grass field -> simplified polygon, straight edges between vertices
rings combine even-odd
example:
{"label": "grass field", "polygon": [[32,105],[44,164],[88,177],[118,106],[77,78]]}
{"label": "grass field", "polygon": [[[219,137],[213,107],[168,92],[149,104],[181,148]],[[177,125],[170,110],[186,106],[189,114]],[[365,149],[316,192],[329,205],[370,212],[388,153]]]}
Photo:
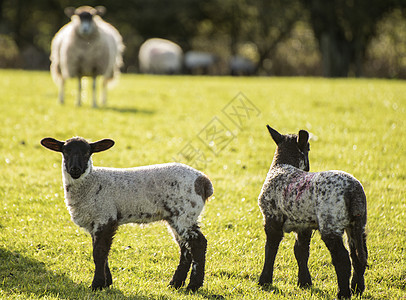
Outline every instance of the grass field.
{"label": "grass field", "polygon": [[[263,262],[265,238],[257,198],[276,149],[264,125],[269,124],[283,133],[293,133],[304,128],[312,133],[310,159],[311,171],[341,169],[351,173],[363,183],[368,200],[368,228],[369,268],[366,272],[366,290],[362,299],[406,299],[406,82],[393,80],[289,78],[174,77],[156,76],[124,75],[110,92],[107,107],[91,109],[90,81],[84,95],[84,105],[76,108],[76,81],[68,82],[65,106],[57,104],[57,89],[47,72],[0,71],[0,299],[288,299],[334,299],[337,291],[336,278],[329,253],[316,232],[312,240],[309,265],[314,287],[305,291],[297,287],[297,266],[293,254],[294,234],[286,234],[276,259],[273,287],[265,290],[257,285]],[[188,294],[185,289],[175,290],[167,287],[178,262],[178,248],[164,224],[160,222],[143,226],[127,225],[120,227],[110,252],[110,265],[113,275],[113,288],[94,293],[89,289],[94,269],[91,253],[91,240],[88,234],[73,224],[64,203],[61,176],[61,156],[40,146],[39,142],[44,136],[66,139],[78,135],[94,141],[107,137],[116,140],[116,145],[110,150],[93,156],[94,165],[125,167],[167,162],[177,160],[199,168],[209,175],[214,184],[215,194],[209,201],[202,216],[202,230],[208,239],[207,266],[204,286],[195,294]]]}

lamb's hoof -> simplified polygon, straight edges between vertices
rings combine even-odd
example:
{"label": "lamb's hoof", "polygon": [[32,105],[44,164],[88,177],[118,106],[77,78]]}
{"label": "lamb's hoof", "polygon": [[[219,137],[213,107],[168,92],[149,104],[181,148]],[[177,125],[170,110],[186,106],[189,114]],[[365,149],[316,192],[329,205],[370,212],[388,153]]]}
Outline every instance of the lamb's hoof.
{"label": "lamb's hoof", "polygon": [[353,280],[351,284],[351,288],[352,292],[356,294],[361,296],[363,293],[365,289],[365,284],[363,280],[357,280],[360,282],[357,282]]}
{"label": "lamb's hoof", "polygon": [[111,284],[106,283],[106,280],[93,280],[91,287],[92,291],[96,291],[101,290],[105,288],[106,288],[112,284],[110,283]]}
{"label": "lamb's hoof", "polygon": [[337,297],[339,299],[350,299],[351,297],[351,293],[349,290],[344,292],[340,291],[338,292]]}
{"label": "lamb's hoof", "polygon": [[189,283],[188,287],[187,285],[187,290],[192,292],[196,292],[202,285],[203,284],[193,284]]}
{"label": "lamb's hoof", "polygon": [[312,287],[312,283],[311,278],[310,280],[306,280],[298,281],[298,286],[303,289],[307,289]]}
{"label": "lamb's hoof", "polygon": [[169,286],[174,287],[172,288],[178,289],[182,287],[183,285],[184,287],[185,282],[183,281],[179,282],[174,280],[170,280],[172,281],[169,284]]}
{"label": "lamb's hoof", "polygon": [[261,276],[258,283],[261,286],[268,286],[272,285],[272,280],[267,280],[265,279]]}

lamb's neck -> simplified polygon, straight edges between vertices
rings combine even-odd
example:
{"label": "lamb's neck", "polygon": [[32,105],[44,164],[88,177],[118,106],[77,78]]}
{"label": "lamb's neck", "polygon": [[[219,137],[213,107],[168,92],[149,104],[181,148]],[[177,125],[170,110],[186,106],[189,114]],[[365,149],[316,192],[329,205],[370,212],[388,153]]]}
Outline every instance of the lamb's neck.
{"label": "lamb's neck", "polygon": [[68,173],[64,159],[62,162],[62,177],[65,190],[69,187],[74,187],[81,186],[88,176],[92,172],[93,168],[93,166],[91,158],[90,158],[86,169],[84,173],[77,179],[73,179],[71,175]]}
{"label": "lamb's neck", "polygon": [[281,165],[290,165],[297,168],[297,163],[294,158],[292,158],[289,154],[281,153],[277,151],[276,150],[271,166],[271,168],[274,167]]}

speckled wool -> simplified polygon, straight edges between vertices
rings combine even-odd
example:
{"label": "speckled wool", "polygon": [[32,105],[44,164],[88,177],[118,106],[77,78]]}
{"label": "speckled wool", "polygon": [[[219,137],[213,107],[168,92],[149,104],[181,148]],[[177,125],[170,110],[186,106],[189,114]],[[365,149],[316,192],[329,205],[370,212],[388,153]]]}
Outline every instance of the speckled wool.
{"label": "speckled wool", "polygon": [[[364,276],[368,255],[365,229],[367,216],[366,197],[361,183],[350,174],[340,171],[330,171],[311,173],[308,155],[310,150],[309,133],[301,129],[297,135],[282,135],[268,125],[268,131],[277,146],[274,157],[258,199],[258,203],[264,218],[264,227],[267,239],[265,246],[265,258],[263,270],[259,279],[259,285],[271,284],[273,280],[274,264],[279,245],[285,232],[295,231],[296,235],[296,241],[294,247],[294,252],[298,265],[298,286],[303,287],[308,287],[312,285],[312,281],[308,266],[310,243],[313,230],[319,230],[323,241],[330,252],[337,277],[338,289],[337,298],[349,298],[352,293],[362,294],[365,288]],[[344,231],[347,233],[350,256],[344,245],[342,238]],[[354,269],[350,286],[351,270],[351,262]]]}
{"label": "speckled wool", "polygon": [[[264,216],[271,216],[283,223],[283,229],[285,232],[298,231],[309,228],[318,229],[323,234],[327,234],[332,233],[338,235],[344,234],[344,229],[348,227],[353,217],[366,211],[365,202],[361,202],[354,206],[350,205],[350,195],[356,193],[362,196],[363,190],[361,185],[358,180],[351,175],[341,171],[327,171],[314,173],[306,172],[289,165],[278,165],[270,168],[260,194],[259,199],[259,205]],[[347,207],[351,208],[349,211]]]}
{"label": "speckled wool", "polygon": [[200,177],[207,178],[204,174],[188,166],[177,163],[162,164],[124,169],[119,169],[99,167],[93,167],[90,158],[86,172],[79,179],[73,180],[67,172],[63,162],[63,176],[65,191],[65,200],[73,221],[78,225],[93,233],[98,230],[97,226],[105,224],[111,219],[118,220],[119,225],[127,223],[146,223],[165,219],[177,226],[180,234],[189,234],[188,230],[197,220],[204,206],[204,195],[199,195],[196,191],[195,182]]}

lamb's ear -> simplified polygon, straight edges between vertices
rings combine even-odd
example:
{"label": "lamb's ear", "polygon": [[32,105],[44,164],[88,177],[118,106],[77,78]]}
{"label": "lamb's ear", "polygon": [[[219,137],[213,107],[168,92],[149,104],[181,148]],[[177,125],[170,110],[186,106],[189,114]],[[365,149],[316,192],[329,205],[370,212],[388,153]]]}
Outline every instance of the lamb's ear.
{"label": "lamb's ear", "polygon": [[41,145],[44,146],[44,147],[57,152],[62,152],[62,148],[64,144],[64,142],[56,140],[57,139],[51,138],[45,138],[40,141]]}
{"label": "lamb's ear", "polygon": [[95,7],[96,13],[94,14],[101,16],[103,16],[106,12],[106,7],[102,6],[97,6]]}
{"label": "lamb's ear", "polygon": [[308,150],[306,147],[308,143],[309,137],[309,133],[305,130],[300,130],[298,136],[297,141],[299,145],[299,148],[303,151]]}
{"label": "lamb's ear", "polygon": [[267,124],[267,128],[272,138],[275,142],[278,145],[283,139],[283,135],[282,135],[278,132],[272,128],[268,125]]}
{"label": "lamb's ear", "polygon": [[92,153],[104,151],[110,148],[114,145],[115,142],[113,140],[109,139],[105,139],[92,143],[90,143],[90,145]]}
{"label": "lamb's ear", "polygon": [[75,10],[77,10],[73,7],[66,7],[64,10],[65,15],[70,18],[75,14]]}

